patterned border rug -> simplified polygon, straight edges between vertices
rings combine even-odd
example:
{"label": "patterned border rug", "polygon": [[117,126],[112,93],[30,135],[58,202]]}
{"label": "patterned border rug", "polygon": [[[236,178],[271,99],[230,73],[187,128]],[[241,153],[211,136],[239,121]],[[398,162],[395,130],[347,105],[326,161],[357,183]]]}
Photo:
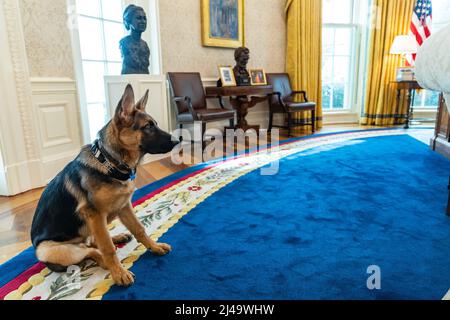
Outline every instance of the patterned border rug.
{"label": "patterned border rug", "polygon": [[[308,156],[321,154],[337,148],[350,147],[368,138],[413,135],[421,135],[425,130],[370,130],[362,131],[317,135],[312,137],[288,140],[278,147],[254,152],[249,155],[232,158],[225,161],[216,161],[193,167],[138,190],[134,197],[134,206],[137,215],[145,226],[148,233],[156,241],[175,228],[180,220],[187,221],[185,216],[221,190],[231,185],[241,178],[265,167],[276,161],[289,159],[300,154],[306,160]],[[34,250],[30,248],[0,267],[0,299],[12,300],[99,300],[103,298],[116,299],[154,299],[159,297],[169,299],[228,299],[241,297],[251,299],[294,299],[387,298],[428,298],[428,296],[410,294],[367,297],[349,294],[340,295],[279,293],[272,296],[256,293],[253,296],[240,291],[240,295],[216,296],[203,291],[203,295],[192,295],[181,293],[177,296],[150,295],[146,294],[140,296],[136,292],[126,295],[116,287],[110,291],[114,285],[107,271],[100,268],[90,261],[83,262],[73,274],[63,274],[53,273],[35,259]],[[130,244],[118,247],[117,253],[125,268],[132,268],[142,256],[149,254],[142,245],[133,240]],[[112,235],[126,232],[125,228],[117,221],[108,226]],[[184,250],[178,246],[171,255],[176,255],[178,250]],[[302,246],[300,242],[292,238],[293,244]],[[450,280],[442,285],[446,288],[450,288]],[[442,212],[433,212],[435,216],[444,215],[443,209]],[[450,167],[444,158],[438,160]],[[151,281],[152,290],[159,291]],[[436,190],[430,190],[430,194],[435,194]],[[428,151],[434,157],[441,157]],[[170,239],[163,239],[170,243]],[[189,245],[189,238],[185,242]],[[137,273],[138,280],[141,275]],[[442,298],[444,291],[438,299]],[[327,219],[323,218],[325,224]],[[430,297],[436,299],[434,295]]]}

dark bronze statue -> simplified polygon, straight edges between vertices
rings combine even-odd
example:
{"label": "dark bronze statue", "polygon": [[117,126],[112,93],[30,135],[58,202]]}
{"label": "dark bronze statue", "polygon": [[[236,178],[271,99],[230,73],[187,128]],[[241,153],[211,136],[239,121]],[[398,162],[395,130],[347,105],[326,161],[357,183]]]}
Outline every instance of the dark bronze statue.
{"label": "dark bronze statue", "polygon": [[235,55],[236,65],[233,70],[234,70],[234,73],[236,80],[238,86],[247,86],[251,85],[250,75],[247,69],[247,65],[249,61],[250,57],[250,50],[245,47],[241,47],[235,50]]}
{"label": "dark bronze statue", "polygon": [[120,48],[123,60],[122,74],[149,74],[149,66],[150,50],[146,42],[142,38],[142,33],[147,29],[147,19],[146,14],[143,8],[134,5],[130,5],[125,9],[123,17],[125,28],[132,33],[120,41]]}

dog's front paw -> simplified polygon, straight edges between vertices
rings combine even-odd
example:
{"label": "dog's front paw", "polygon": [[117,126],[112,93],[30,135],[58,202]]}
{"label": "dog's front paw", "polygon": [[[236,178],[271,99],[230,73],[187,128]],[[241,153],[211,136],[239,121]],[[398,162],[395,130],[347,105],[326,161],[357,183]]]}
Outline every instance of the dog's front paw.
{"label": "dog's front paw", "polygon": [[170,245],[163,243],[157,243],[153,248],[152,246],[151,251],[155,254],[162,256],[167,254],[172,251],[172,247]]}
{"label": "dog's front paw", "polygon": [[111,273],[112,278],[117,285],[126,287],[130,286],[134,283],[135,277],[135,276],[132,272],[127,270],[123,268],[121,268],[116,271]]}

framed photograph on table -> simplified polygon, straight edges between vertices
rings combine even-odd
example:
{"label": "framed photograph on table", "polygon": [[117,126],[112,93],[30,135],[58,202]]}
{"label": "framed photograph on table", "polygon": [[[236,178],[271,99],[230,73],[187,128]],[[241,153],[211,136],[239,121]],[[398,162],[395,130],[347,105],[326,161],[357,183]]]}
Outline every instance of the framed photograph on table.
{"label": "framed photograph on table", "polygon": [[266,74],[264,70],[265,69],[252,69],[248,72],[250,73],[251,83],[253,86],[262,85],[267,85],[267,81]]}
{"label": "framed photograph on table", "polygon": [[203,46],[234,48],[245,46],[244,39],[244,0],[201,0],[202,39]]}
{"label": "framed photograph on table", "polygon": [[233,70],[234,69],[230,66],[219,66],[219,71],[220,77],[222,84],[222,86],[226,87],[229,86],[236,86],[236,82]]}

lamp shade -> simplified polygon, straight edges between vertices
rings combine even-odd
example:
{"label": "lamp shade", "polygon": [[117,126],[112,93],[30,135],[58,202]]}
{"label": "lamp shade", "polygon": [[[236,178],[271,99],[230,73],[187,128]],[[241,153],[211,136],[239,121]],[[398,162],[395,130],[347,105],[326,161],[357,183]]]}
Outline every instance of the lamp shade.
{"label": "lamp shade", "polygon": [[400,35],[402,36],[397,36],[394,41],[390,51],[390,54],[416,54],[418,50],[417,42],[416,41],[414,37],[415,36],[404,35]]}

